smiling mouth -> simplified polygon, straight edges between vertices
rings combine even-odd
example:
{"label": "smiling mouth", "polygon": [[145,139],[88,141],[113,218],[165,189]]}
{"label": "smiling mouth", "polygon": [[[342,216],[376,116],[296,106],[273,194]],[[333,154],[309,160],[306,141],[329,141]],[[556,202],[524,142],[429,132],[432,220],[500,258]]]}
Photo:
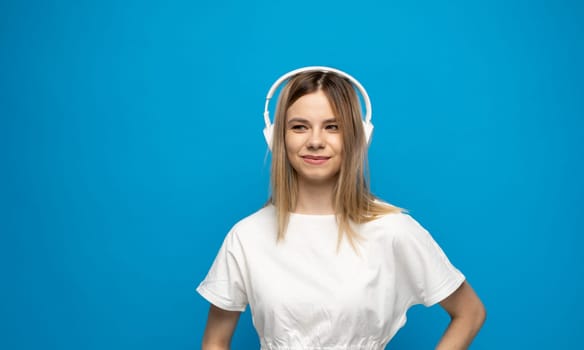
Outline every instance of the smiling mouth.
{"label": "smiling mouth", "polygon": [[303,159],[305,163],[312,165],[320,165],[326,163],[330,158],[331,157],[321,156],[316,156],[309,155],[305,156],[302,156],[302,160]]}
{"label": "smiling mouth", "polygon": [[311,160],[327,160],[331,157],[323,156],[318,156],[306,155],[301,157],[304,159]]}

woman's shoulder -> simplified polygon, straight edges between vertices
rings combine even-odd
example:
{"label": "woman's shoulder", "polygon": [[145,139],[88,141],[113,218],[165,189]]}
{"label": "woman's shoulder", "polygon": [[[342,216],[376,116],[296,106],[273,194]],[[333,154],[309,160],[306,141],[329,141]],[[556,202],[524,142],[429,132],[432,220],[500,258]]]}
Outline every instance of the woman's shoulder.
{"label": "woman's shoulder", "polygon": [[368,231],[376,232],[384,236],[389,236],[394,239],[406,238],[410,238],[426,231],[422,225],[407,212],[403,211],[398,211],[390,213],[384,214],[369,222],[365,223],[363,228]]}
{"label": "woman's shoulder", "polygon": [[399,227],[404,228],[409,227],[413,225],[419,225],[417,221],[407,212],[402,210],[403,211],[398,211],[392,212],[377,216],[377,217],[366,224],[379,225],[388,227],[399,228]]}
{"label": "woman's shoulder", "polygon": [[253,213],[243,218],[236,223],[234,227],[240,227],[242,228],[250,226],[254,226],[258,224],[263,224],[267,222],[275,220],[275,209],[273,205],[266,205]]}
{"label": "woman's shoulder", "polygon": [[241,237],[245,237],[251,235],[257,236],[258,233],[268,231],[275,229],[276,219],[275,209],[273,205],[268,205],[261,208],[255,212],[243,218],[236,223],[231,230],[231,234]]}

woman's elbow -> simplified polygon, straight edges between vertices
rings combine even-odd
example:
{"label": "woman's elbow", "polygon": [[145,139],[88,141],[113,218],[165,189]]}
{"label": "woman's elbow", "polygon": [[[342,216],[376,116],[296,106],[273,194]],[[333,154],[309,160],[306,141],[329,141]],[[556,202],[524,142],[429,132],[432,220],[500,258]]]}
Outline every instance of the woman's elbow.
{"label": "woman's elbow", "polygon": [[226,342],[215,342],[203,340],[201,349],[204,350],[228,350],[229,348],[229,342],[225,343]]}
{"label": "woman's elbow", "polygon": [[466,310],[460,314],[461,320],[465,320],[465,324],[466,323],[471,326],[471,327],[476,333],[481,329],[486,320],[487,314],[486,308],[481,301],[477,299],[475,302],[468,306]]}
{"label": "woman's elbow", "polygon": [[485,321],[486,321],[487,313],[486,308],[483,303],[479,301],[478,305],[479,304],[476,308],[475,313],[475,317],[478,328],[481,328]]}

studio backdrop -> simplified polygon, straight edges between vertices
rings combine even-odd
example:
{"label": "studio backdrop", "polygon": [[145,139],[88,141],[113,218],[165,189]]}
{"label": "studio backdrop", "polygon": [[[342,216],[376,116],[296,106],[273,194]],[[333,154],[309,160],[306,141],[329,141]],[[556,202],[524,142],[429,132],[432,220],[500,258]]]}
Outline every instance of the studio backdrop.
{"label": "studio backdrop", "polygon": [[[327,65],[349,72],[365,86],[372,100],[374,129],[369,155],[371,187],[376,195],[407,210],[430,231],[455,265],[464,273],[487,307],[487,321],[471,349],[575,349],[581,344],[584,309],[579,300],[584,291],[582,211],[584,207],[584,67],[584,7],[579,1],[218,1],[7,1],[0,3],[0,349],[199,349],[209,304],[194,291],[208,270],[229,228],[239,220],[262,206],[269,196],[269,154],[262,134],[264,97],[271,83],[284,72],[307,65]],[[408,322],[387,349],[432,349],[449,321],[442,308],[415,306],[408,314]],[[242,317],[233,341],[233,349],[257,349],[259,345],[248,310]]]}

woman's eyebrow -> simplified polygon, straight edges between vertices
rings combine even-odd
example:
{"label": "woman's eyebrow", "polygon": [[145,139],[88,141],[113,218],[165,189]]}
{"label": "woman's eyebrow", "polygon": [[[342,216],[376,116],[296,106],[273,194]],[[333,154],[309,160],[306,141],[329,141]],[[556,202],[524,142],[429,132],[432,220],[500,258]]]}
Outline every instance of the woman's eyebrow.
{"label": "woman's eyebrow", "polygon": [[300,123],[308,123],[308,120],[303,118],[297,117],[296,117],[289,119],[287,122],[288,124],[293,123],[299,122]]}
{"label": "woman's eyebrow", "polygon": [[[309,123],[309,121],[307,119],[299,117],[295,117],[290,119],[287,121],[288,124],[297,122],[304,123]],[[337,119],[333,117],[334,118],[330,118],[323,121],[323,124],[333,123],[337,122]]]}

